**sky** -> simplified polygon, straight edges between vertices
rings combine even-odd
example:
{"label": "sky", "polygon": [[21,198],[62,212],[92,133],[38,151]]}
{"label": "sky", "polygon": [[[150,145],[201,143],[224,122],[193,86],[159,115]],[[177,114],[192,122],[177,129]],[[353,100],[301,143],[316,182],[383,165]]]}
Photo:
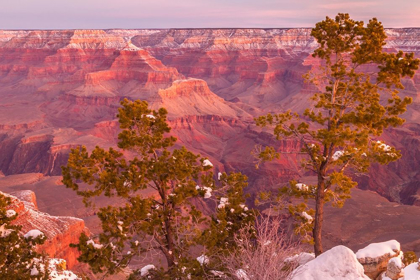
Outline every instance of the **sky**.
{"label": "sky", "polygon": [[420,27],[420,0],[358,0],[354,1],[338,0],[174,0],[0,0],[0,29],[98,29],[121,28],[126,29],[159,28],[242,28],[249,27],[268,28],[312,27],[327,16],[334,17],[338,12],[350,14],[351,18],[367,22],[369,18],[376,17],[381,21],[385,27]]}

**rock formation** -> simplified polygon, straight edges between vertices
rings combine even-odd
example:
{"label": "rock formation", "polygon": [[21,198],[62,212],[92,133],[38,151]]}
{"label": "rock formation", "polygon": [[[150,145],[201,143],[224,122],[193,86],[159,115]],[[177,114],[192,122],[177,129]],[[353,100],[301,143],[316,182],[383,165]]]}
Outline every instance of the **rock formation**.
{"label": "rock formation", "polygon": [[363,266],[357,261],[356,256],[351,249],[341,245],[333,248],[325,252],[313,260],[302,266],[300,266],[291,274],[291,280],[367,280],[370,278],[365,275]]}
{"label": "rock formation", "polygon": [[[386,273],[393,277],[401,271],[398,272],[395,265],[395,262],[390,260],[395,260],[399,259],[401,264],[401,259],[400,252],[402,255],[400,248],[400,244],[395,240],[385,242],[377,243],[373,243],[357,251],[356,255],[358,261],[362,264],[364,269],[364,273],[372,279],[377,279],[377,277],[389,268],[389,273]],[[387,275],[389,278],[394,279],[389,276]]]}
{"label": "rock formation", "polygon": [[84,220],[72,217],[54,216],[38,211],[36,199],[34,192],[30,191],[21,191],[13,193],[11,196],[12,200],[10,207],[18,213],[17,219],[13,221],[14,224],[22,226],[21,230],[22,234],[34,229],[39,230],[44,233],[47,238],[44,244],[38,246],[37,249],[40,252],[44,252],[51,257],[64,259],[66,261],[68,268],[72,268],[77,263],[78,251],[74,248],[70,248],[70,243],[78,243],[79,236],[83,232],[88,233],[83,221]]}
{"label": "rock formation", "polygon": [[[174,134],[180,138],[182,144],[212,159],[221,170],[237,169],[246,173],[250,179],[250,187],[253,191],[283,183],[294,177],[303,175],[297,164],[298,155],[286,154],[280,161],[264,164],[258,172],[254,167],[254,158],[249,155],[256,145],[277,144],[269,134],[255,127],[251,118],[268,112],[290,109],[301,111],[308,106],[308,96],[314,89],[303,82],[302,75],[310,69],[320,65],[310,54],[316,46],[309,29],[187,29],[119,30],[0,31],[0,152],[3,156],[0,160],[0,170],[6,175],[33,172],[40,172],[46,175],[60,175],[60,165],[65,164],[70,149],[84,144],[90,149],[97,145],[108,147],[115,145],[118,128],[115,124],[118,102],[123,98],[147,100],[154,108],[165,106],[169,111]],[[387,167],[375,166],[370,175],[358,179],[361,188],[374,190],[392,200],[408,204],[419,205],[418,187],[420,158],[415,151],[420,138],[418,95],[420,88],[420,74],[416,73],[414,81],[406,80],[403,95],[413,97],[414,103],[405,115],[407,122],[402,128],[389,130],[383,138],[403,151],[403,159]],[[388,29],[387,51],[404,51],[420,53],[419,29]],[[297,143],[284,141],[279,145],[293,150],[297,148]],[[234,148],[242,149],[240,154]]]}

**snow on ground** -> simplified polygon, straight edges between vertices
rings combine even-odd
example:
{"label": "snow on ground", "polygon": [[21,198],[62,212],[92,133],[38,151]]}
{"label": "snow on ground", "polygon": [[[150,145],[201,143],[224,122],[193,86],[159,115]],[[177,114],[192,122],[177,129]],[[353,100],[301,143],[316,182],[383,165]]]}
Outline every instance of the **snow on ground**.
{"label": "snow on ground", "polygon": [[404,280],[419,280],[420,278],[420,270],[418,269],[419,265],[419,263],[415,262],[417,263],[413,263],[404,268]]}
{"label": "snow on ground", "polygon": [[301,252],[303,253],[296,254],[292,256],[285,259],[285,262],[290,263],[296,263],[300,265],[303,265],[315,259],[315,254],[313,253]]}
{"label": "snow on ground", "polygon": [[394,255],[396,252],[400,251],[400,243],[395,240],[391,240],[389,241],[378,243],[374,243],[370,244],[364,248],[357,251],[356,255],[358,259],[370,257],[368,258],[376,258],[382,256],[386,254]]}
{"label": "snow on ground", "polygon": [[363,267],[357,260],[355,255],[351,249],[341,245],[333,248],[325,252],[312,261],[310,261],[304,265],[299,267],[292,273],[291,280],[369,280],[369,277],[365,276]]}

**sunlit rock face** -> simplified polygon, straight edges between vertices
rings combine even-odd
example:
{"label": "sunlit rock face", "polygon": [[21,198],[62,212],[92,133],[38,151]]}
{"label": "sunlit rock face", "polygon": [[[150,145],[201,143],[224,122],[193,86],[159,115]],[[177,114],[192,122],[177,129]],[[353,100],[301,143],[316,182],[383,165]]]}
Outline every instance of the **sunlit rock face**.
{"label": "sunlit rock face", "polygon": [[[119,127],[115,119],[120,100],[124,98],[147,100],[155,110],[162,106],[168,109],[173,134],[179,138],[179,143],[211,159],[217,170],[240,170],[250,178],[250,192],[266,189],[305,174],[299,169],[299,144],[289,140],[277,142],[266,131],[255,127],[253,118],[268,112],[291,109],[301,112],[309,105],[308,97],[316,89],[304,82],[302,75],[321,63],[310,55],[316,46],[309,29],[163,29],[159,30],[72,30],[50,31],[0,31],[0,153],[0,169],[6,175],[33,172],[39,172],[48,175],[58,175],[61,171],[60,166],[65,164],[70,149],[82,144],[91,149],[96,145],[107,147],[115,145]],[[418,148],[420,137],[419,112],[420,73],[411,80],[405,80],[403,95],[413,97],[414,103],[405,115],[407,121],[404,127],[387,131],[382,139],[402,150],[403,159],[386,167],[374,166],[370,175],[358,178],[361,188],[374,190],[388,198],[408,204],[419,205],[417,182],[420,178]],[[387,51],[394,52],[398,50],[420,53],[420,29],[388,29]],[[288,152],[279,161],[265,164],[259,170],[255,170],[255,160],[251,153],[257,145],[274,145]]]}
{"label": "sunlit rock face", "polygon": [[[44,252],[51,257],[55,257],[65,259],[69,268],[73,267],[77,262],[77,257],[80,255],[76,248],[70,248],[70,244],[78,243],[79,237],[82,232],[89,234],[82,219],[74,218],[75,217],[52,216],[38,210],[36,198],[34,192],[28,190],[26,191],[19,191],[12,194],[9,208],[15,210],[18,215],[17,219],[13,221],[13,223],[22,227],[20,231],[24,234],[31,230],[40,230],[47,238],[44,244],[38,245],[36,250],[40,252]],[[62,205],[62,207],[67,207],[66,205]]]}

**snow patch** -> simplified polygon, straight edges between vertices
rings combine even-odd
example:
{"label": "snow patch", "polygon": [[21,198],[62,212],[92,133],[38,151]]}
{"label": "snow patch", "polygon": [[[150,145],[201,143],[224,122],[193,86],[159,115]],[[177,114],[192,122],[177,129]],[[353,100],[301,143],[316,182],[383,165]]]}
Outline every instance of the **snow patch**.
{"label": "snow patch", "polygon": [[27,239],[30,238],[32,238],[34,239],[40,236],[44,236],[44,233],[38,230],[34,229],[29,231],[23,236]]}
{"label": "snow patch", "polygon": [[218,207],[220,209],[226,208],[225,207],[228,203],[228,198],[222,197],[221,196],[220,201]]}
{"label": "snow patch", "polygon": [[308,191],[308,186],[306,184],[300,183],[298,183],[294,186],[297,186],[295,187],[302,191]]}
{"label": "snow patch", "polygon": [[97,244],[92,240],[88,240],[87,242],[88,246],[90,244],[96,249],[102,249],[103,247],[103,245],[101,244]]}
{"label": "snow patch", "polygon": [[394,255],[396,252],[400,251],[400,243],[395,240],[391,240],[389,241],[378,243],[373,243],[357,251],[356,255],[358,259],[370,257],[368,258],[376,258],[382,256],[386,254]]}
{"label": "snow patch", "polygon": [[235,274],[238,279],[243,280],[250,280],[250,279],[245,271],[246,270],[241,269],[237,269],[239,270],[236,270]]}
{"label": "snow patch", "polygon": [[153,270],[157,268],[154,265],[150,264],[148,265],[147,265],[142,268],[141,267],[140,273],[142,277],[145,276],[147,276],[148,275],[150,270]]}
{"label": "snow patch", "polygon": [[303,265],[316,258],[314,253],[310,253],[304,252],[302,253],[296,254],[292,256],[285,259],[285,262],[288,263],[296,263],[300,265]]}
{"label": "snow patch", "polygon": [[308,212],[303,211],[301,214],[301,216],[307,220],[308,222],[312,222],[313,221],[313,217],[308,214],[306,213]]}
{"label": "snow patch", "polygon": [[396,256],[398,257],[394,257],[390,259],[388,263],[394,263],[395,266],[401,269],[402,267],[403,269],[403,264],[401,256]]}
{"label": "snow patch", "polygon": [[378,147],[384,151],[389,152],[387,151],[391,151],[391,146],[388,145],[380,141],[377,141]]}
{"label": "snow patch", "polygon": [[332,159],[334,161],[335,161],[339,159],[340,157],[344,155],[344,152],[342,151],[337,151],[333,154]]}
{"label": "snow patch", "polygon": [[206,158],[203,162],[203,165],[204,167],[209,166],[213,167],[213,164],[207,159]]}
{"label": "snow patch", "polygon": [[205,265],[209,263],[209,258],[205,255],[204,254],[200,256],[195,259],[202,265],[204,264]]}
{"label": "snow patch", "polygon": [[9,218],[10,218],[16,215],[16,211],[12,210],[7,210],[6,213],[6,217]]}
{"label": "snow patch", "polygon": [[409,280],[415,280],[420,279],[420,271],[418,267],[419,267],[419,263],[413,263],[404,268],[404,279]]}
{"label": "snow patch", "polygon": [[364,274],[363,266],[358,262],[355,254],[347,247],[341,245],[330,249],[311,261],[297,268],[291,275],[291,280],[369,280],[369,277]]}

